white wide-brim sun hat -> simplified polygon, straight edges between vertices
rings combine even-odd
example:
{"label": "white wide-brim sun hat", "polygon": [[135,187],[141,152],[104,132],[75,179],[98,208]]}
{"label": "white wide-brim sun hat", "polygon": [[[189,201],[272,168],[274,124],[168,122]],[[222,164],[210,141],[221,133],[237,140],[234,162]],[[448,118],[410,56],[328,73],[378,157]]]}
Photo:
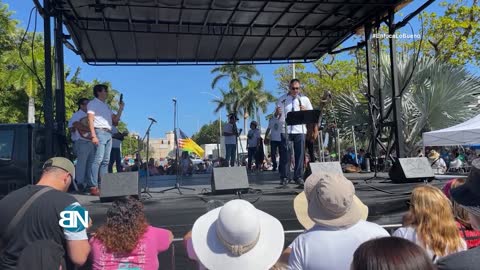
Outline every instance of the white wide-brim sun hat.
{"label": "white wide-brim sun hat", "polygon": [[265,270],[269,269],[276,263],[280,256],[284,247],[284,232],[282,224],[274,217],[256,208],[248,202],[244,200],[231,200],[223,206],[210,211],[197,219],[192,230],[192,242],[193,248],[201,264],[210,270]]}

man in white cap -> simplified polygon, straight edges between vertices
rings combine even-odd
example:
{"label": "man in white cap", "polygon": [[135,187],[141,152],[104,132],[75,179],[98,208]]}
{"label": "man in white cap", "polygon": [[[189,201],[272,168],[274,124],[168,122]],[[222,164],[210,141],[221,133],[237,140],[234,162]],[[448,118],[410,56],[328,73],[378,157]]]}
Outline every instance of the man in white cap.
{"label": "man in white cap", "polygon": [[378,225],[363,220],[367,209],[355,195],[355,190],[352,183],[341,174],[313,174],[306,180],[304,189],[308,204],[308,216],[314,223],[313,227],[296,238],[290,246],[291,252],[288,263],[289,269],[316,270],[349,270],[354,251],[363,243],[373,238],[389,236],[388,232]]}
{"label": "man in white cap", "polygon": [[[476,159],[472,161],[471,170],[465,184],[450,190],[450,194],[453,200],[467,210],[470,223],[475,230],[480,230],[480,159]],[[479,269],[480,247],[477,247],[472,249],[450,255],[441,259],[437,263],[438,270],[474,270]]]}

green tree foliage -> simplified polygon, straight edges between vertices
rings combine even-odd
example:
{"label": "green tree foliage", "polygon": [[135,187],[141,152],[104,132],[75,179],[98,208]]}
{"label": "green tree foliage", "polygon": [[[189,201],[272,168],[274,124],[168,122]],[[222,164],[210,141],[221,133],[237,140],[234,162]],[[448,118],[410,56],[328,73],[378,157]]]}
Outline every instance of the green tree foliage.
{"label": "green tree foliage", "polygon": [[[357,65],[355,59],[351,59],[341,60],[337,59],[333,56],[325,56],[314,62],[314,71],[307,71],[304,64],[295,64],[296,72],[296,78],[300,80],[302,84],[302,92],[309,97],[314,108],[318,108],[320,105],[320,101],[325,92],[330,91],[334,96],[343,93],[357,92],[361,83],[361,77],[357,70]],[[282,66],[275,71],[275,75],[278,82],[279,93],[284,95],[288,90],[288,84],[292,77],[292,65]]]}
{"label": "green tree foliage", "polygon": [[11,19],[12,12],[8,10],[8,5],[5,4],[0,0],[0,56],[6,51],[14,49],[14,40],[16,29],[18,21]]}
{"label": "green tree foliage", "polygon": [[[208,124],[203,125],[198,133],[195,133],[192,137],[192,138],[198,145],[207,144],[211,144],[220,143],[219,138],[219,120],[216,120]],[[222,121],[222,128],[226,123]]]}
{"label": "green tree foliage", "polygon": [[212,89],[216,86],[221,79],[229,79],[229,90],[227,91],[220,89],[222,97],[213,99],[213,102],[218,105],[214,111],[216,113],[224,107],[228,113],[239,113],[243,116],[244,124],[244,133],[246,134],[247,130],[246,125],[247,119],[253,115],[255,117],[259,120],[259,111],[265,112],[269,102],[274,101],[274,96],[263,88],[263,78],[256,79],[254,76],[260,75],[255,66],[249,65],[240,65],[235,63],[223,65],[215,68],[210,71],[214,74],[219,74],[212,80]]}
{"label": "green tree foliage", "polygon": [[1,57],[0,61],[0,65],[5,68],[5,72],[0,73],[0,79],[4,87],[20,94],[23,92],[28,96],[28,102],[24,104],[26,110],[27,108],[27,122],[32,123],[37,122],[34,120],[40,118],[40,112],[36,112],[35,107],[35,103],[38,104],[41,99],[37,98],[43,94],[43,89],[44,67],[43,38],[37,35],[27,34],[29,35],[22,36],[16,43],[19,49],[14,49],[6,51]]}
{"label": "green tree foliage", "polygon": [[229,86],[230,90],[237,90],[242,87],[245,81],[259,75],[259,73],[255,66],[251,65],[242,65],[235,62],[234,63],[230,63],[213,68],[211,71],[212,74],[217,74],[213,80],[211,86],[213,90],[217,86],[219,81],[223,79],[229,79]]}
{"label": "green tree foliage", "polygon": [[454,0],[447,2],[441,2],[440,4],[445,10],[445,14],[441,16],[434,12],[430,13],[424,12],[422,15],[425,20],[427,43],[424,48],[425,54],[435,57],[443,61],[451,63],[455,65],[463,65],[466,63],[472,63],[480,66],[480,9],[479,0]]}

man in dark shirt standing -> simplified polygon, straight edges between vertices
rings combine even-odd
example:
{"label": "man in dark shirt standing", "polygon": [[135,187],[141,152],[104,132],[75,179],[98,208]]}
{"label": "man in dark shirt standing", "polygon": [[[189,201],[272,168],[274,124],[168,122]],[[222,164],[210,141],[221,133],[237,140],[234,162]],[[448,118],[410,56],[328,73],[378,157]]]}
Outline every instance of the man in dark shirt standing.
{"label": "man in dark shirt standing", "polygon": [[[29,185],[13,192],[0,201],[0,238],[2,242],[3,249],[0,255],[0,269],[15,269],[20,259],[20,255],[25,248],[45,240],[52,241],[63,248],[64,255],[61,264],[65,265],[67,269],[71,269],[75,266],[81,266],[86,262],[90,249],[85,227],[78,231],[63,229],[59,224],[61,217],[60,213],[67,208],[77,208],[81,207],[74,197],[66,193],[75,175],[75,169],[73,163],[66,158],[54,157],[45,162],[42,175],[37,185]],[[19,210],[35,194],[43,189],[49,189],[35,200],[26,210],[15,225],[7,233],[7,229]]]}

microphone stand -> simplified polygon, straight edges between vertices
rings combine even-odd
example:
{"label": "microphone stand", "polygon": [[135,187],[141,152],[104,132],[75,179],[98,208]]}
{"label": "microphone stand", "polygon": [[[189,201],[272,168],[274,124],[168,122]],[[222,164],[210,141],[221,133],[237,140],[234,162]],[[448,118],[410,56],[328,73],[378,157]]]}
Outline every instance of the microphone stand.
{"label": "microphone stand", "polygon": [[148,119],[151,121],[143,138],[142,139],[142,144],[145,140],[145,137],[147,141],[146,156],[147,163],[146,170],[145,182],[142,193],[140,194],[146,194],[150,197],[148,198],[152,198],[152,195],[150,194],[149,187],[149,171],[148,167],[149,157],[149,142],[151,126],[155,123],[155,120],[153,119]]}
{"label": "microphone stand", "polygon": [[284,122],[285,142],[285,146],[284,144],[286,156],[285,157],[286,161],[285,168],[284,169],[286,173],[285,176],[287,178],[286,182],[288,185],[291,181],[291,170],[292,150],[293,148],[289,137],[288,128],[286,122],[286,97],[282,102],[283,106],[282,115],[283,113]]}
{"label": "microphone stand", "polygon": [[177,118],[178,118],[177,113],[177,101],[174,97],[172,100],[174,104],[174,136],[175,144],[174,142],[175,152],[175,157],[176,175],[176,179],[175,184],[174,186],[160,191],[160,193],[163,193],[167,191],[173,190],[177,190],[180,195],[184,195],[183,194],[181,190],[183,189],[186,190],[190,190],[194,191],[195,189],[192,188],[182,187],[179,179],[180,177],[179,172],[180,174],[179,157],[178,137]]}

